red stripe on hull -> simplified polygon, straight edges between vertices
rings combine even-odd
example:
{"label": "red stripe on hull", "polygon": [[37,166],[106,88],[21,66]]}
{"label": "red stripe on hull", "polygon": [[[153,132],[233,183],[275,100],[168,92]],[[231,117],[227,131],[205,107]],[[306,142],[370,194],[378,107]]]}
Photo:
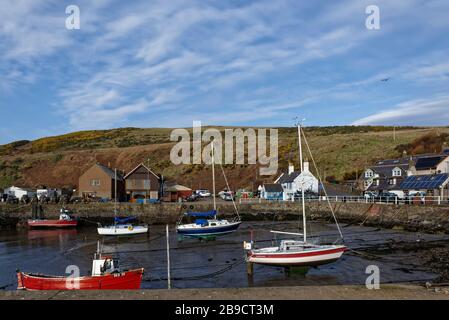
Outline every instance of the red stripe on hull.
{"label": "red stripe on hull", "polygon": [[338,258],[334,259],[331,259],[307,262],[301,262],[295,263],[290,262],[285,264],[279,263],[258,263],[260,264],[268,266],[279,267],[309,267],[320,266],[324,264],[330,264],[340,259]]}
{"label": "red stripe on hull", "polygon": [[123,272],[121,273],[109,274],[101,276],[90,276],[77,278],[57,277],[34,275],[20,272],[17,274],[18,278],[18,289],[35,290],[127,290],[140,289],[141,281],[144,270],[143,268]]}
{"label": "red stripe on hull", "polygon": [[253,257],[262,258],[300,258],[313,256],[324,255],[342,252],[346,251],[346,247],[343,247],[343,248],[320,250],[310,252],[306,252],[281,254],[267,254],[255,253],[249,252],[249,256]]}
{"label": "red stripe on hull", "polygon": [[65,228],[76,227],[77,225],[77,220],[69,220],[71,221],[63,220],[28,220],[28,226],[31,228]]}

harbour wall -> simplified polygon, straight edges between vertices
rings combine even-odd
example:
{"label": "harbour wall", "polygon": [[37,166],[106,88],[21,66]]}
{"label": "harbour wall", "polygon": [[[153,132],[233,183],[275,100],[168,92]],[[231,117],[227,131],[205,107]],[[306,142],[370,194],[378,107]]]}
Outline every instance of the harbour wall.
{"label": "harbour wall", "polygon": [[[417,205],[405,205],[362,203],[337,202],[331,204],[334,211],[339,221],[345,223],[388,228],[397,228],[412,231],[449,233],[449,206]],[[197,211],[206,211],[211,209],[211,202],[196,202],[194,203],[170,203],[148,204],[118,203],[118,215],[123,216],[136,216],[140,222],[151,224],[173,224],[181,217],[182,213],[188,210]],[[296,220],[301,213],[301,203],[283,202],[261,203],[248,203],[236,204],[243,221],[267,220],[271,221]],[[75,216],[79,218],[80,225],[111,222],[114,215],[114,203],[88,203],[86,204],[69,204],[64,207],[72,210]],[[31,218],[31,205],[20,205],[0,203],[0,227],[7,228],[26,225],[26,220]],[[307,217],[312,220],[316,220],[333,222],[332,214],[327,202],[306,202]],[[61,205],[47,204],[42,206],[45,218],[50,219],[58,219]],[[236,215],[232,203],[222,202],[217,204],[217,209],[221,216],[230,217]]]}

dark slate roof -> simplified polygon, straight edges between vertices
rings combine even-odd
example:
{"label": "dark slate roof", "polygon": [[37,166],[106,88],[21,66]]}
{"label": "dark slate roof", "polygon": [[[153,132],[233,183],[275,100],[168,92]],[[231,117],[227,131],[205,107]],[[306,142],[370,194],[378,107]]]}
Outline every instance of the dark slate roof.
{"label": "dark slate roof", "polygon": [[404,172],[406,172],[409,166],[408,165],[400,164],[398,165],[394,165],[378,166],[374,166],[369,168],[373,170],[373,171],[377,173],[381,176],[386,177],[392,177],[393,173],[392,170],[398,167],[399,168]]}
{"label": "dark slate roof", "polygon": [[[393,166],[408,165],[410,161],[410,160],[414,160],[413,157],[402,157],[404,158],[397,159],[393,159],[381,160],[377,161],[374,167],[379,166]],[[410,159],[411,158],[413,159]]]}
{"label": "dark slate roof", "polygon": [[282,188],[281,184],[264,184],[265,193],[266,192],[283,192],[283,188]]}
{"label": "dark slate roof", "polygon": [[417,170],[424,170],[436,168],[439,163],[446,158],[446,155],[437,155],[439,156],[425,157],[419,158],[416,162],[415,166]]}
{"label": "dark slate roof", "polygon": [[[99,163],[97,163],[97,166],[104,171],[107,175],[113,179],[115,179],[115,171],[112,169],[106,166]],[[117,169],[117,181],[124,181],[123,177]]]}
{"label": "dark slate roof", "polygon": [[444,173],[442,174],[423,175],[413,176],[409,176],[401,183],[400,188],[404,190],[408,190],[427,189],[429,190],[433,189],[437,189],[443,185],[445,181],[449,179],[449,174]]}
{"label": "dark slate roof", "polygon": [[380,182],[378,186],[372,184],[367,190],[371,191],[390,190],[396,190],[400,189],[400,186],[403,180],[403,178],[399,177],[395,177],[396,181],[396,184],[390,184],[389,181],[391,179],[381,179]]}
{"label": "dark slate roof", "polygon": [[292,173],[288,174],[289,173],[284,173],[279,180],[278,183],[282,184],[283,183],[289,183],[294,182],[294,180],[302,173],[299,171],[293,171]]}

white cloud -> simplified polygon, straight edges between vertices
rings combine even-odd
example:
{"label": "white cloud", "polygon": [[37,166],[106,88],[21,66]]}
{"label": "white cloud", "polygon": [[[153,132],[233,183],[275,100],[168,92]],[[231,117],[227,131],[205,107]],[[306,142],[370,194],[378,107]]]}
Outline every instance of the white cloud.
{"label": "white cloud", "polygon": [[353,122],[354,125],[434,125],[447,125],[449,122],[449,95],[443,95],[427,98],[429,99],[423,99],[407,101],[401,103],[391,108],[363,118]]}

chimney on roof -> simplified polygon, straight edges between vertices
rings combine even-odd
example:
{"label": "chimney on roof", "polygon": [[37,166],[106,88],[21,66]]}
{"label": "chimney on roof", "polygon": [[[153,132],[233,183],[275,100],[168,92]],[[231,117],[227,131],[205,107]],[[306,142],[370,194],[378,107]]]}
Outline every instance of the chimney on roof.
{"label": "chimney on roof", "polygon": [[293,164],[289,162],[288,169],[288,173],[289,175],[294,172],[294,166]]}
{"label": "chimney on roof", "polygon": [[412,157],[411,156],[408,164],[407,176],[409,176],[416,175],[416,171],[415,162],[414,162]]}
{"label": "chimney on roof", "polygon": [[309,163],[307,159],[305,162],[304,160],[303,166],[304,172],[309,172]]}

